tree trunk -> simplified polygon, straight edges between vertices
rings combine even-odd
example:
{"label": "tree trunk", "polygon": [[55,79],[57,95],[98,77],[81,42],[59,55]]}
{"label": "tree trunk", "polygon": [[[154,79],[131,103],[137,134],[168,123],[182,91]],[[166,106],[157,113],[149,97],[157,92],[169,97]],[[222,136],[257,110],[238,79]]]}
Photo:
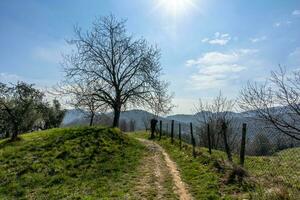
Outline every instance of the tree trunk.
{"label": "tree trunk", "polygon": [[182,142],[181,139],[182,141],[181,136],[181,125],[179,122],[179,139],[180,151],[182,148]]}
{"label": "tree trunk", "polygon": [[190,127],[191,141],[193,148],[193,157],[196,158],[196,154],[195,147],[196,145],[195,140],[193,134],[193,127],[192,123],[190,123]]}
{"label": "tree trunk", "polygon": [[16,141],[18,137],[18,131],[13,131],[11,138],[12,141]]}
{"label": "tree trunk", "polygon": [[240,156],[240,165],[243,166],[244,166],[245,157],[245,153],[246,137],[247,125],[244,123],[243,122],[242,135],[241,145]]}
{"label": "tree trunk", "polygon": [[93,126],[94,119],[95,113],[91,113],[90,121],[89,126]]}
{"label": "tree trunk", "polygon": [[8,132],[7,130],[5,133],[5,138],[9,138],[10,134],[9,130]]}
{"label": "tree trunk", "polygon": [[171,125],[171,142],[173,145],[174,141],[174,120],[172,120]]}
{"label": "tree trunk", "polygon": [[162,120],[160,120],[159,131],[159,140],[161,140],[162,132]]}
{"label": "tree trunk", "polygon": [[207,125],[207,143],[208,141],[209,154],[213,153],[212,152],[211,149],[211,140],[210,127],[208,123]]}
{"label": "tree trunk", "polygon": [[119,107],[115,107],[114,110],[114,116],[113,123],[113,127],[119,127],[119,123],[121,108]]}
{"label": "tree trunk", "polygon": [[227,125],[224,123],[223,122],[222,128],[223,134],[224,144],[227,156],[229,161],[232,162],[232,157],[230,148],[228,143],[227,136]]}

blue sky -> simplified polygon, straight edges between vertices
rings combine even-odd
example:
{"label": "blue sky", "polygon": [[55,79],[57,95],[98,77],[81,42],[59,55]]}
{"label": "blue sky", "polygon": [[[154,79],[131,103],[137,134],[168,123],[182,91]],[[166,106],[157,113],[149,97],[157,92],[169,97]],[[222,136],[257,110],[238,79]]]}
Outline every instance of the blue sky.
{"label": "blue sky", "polygon": [[174,102],[179,106],[174,109],[174,113],[192,113],[192,109],[198,98],[202,98],[208,101],[221,90],[223,94],[231,98],[237,97],[238,93],[248,80],[253,81],[261,81],[268,77],[270,70],[276,69],[279,64],[286,66],[290,70],[300,69],[300,0],[254,0],[250,1],[236,0],[120,0],[64,0],[44,0],[37,1],[1,0],[0,8],[0,82],[11,82],[22,80],[35,84],[39,87],[48,87],[62,80],[63,76],[60,64],[62,59],[61,54],[70,51],[70,47],[66,44],[65,39],[71,38],[73,34],[73,25],[77,24],[84,29],[88,29],[95,18],[112,13],[118,17],[127,19],[127,28],[129,33],[133,34],[136,38],[143,37],[153,44],[157,44],[161,49],[162,55],[161,62],[164,72],[163,78],[171,82],[170,90],[175,93]]}

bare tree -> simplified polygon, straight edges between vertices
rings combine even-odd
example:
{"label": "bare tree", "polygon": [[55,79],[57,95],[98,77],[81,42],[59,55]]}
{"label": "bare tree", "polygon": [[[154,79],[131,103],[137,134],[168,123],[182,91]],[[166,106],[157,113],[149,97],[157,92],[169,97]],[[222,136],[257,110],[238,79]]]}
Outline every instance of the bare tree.
{"label": "bare tree", "polygon": [[70,44],[75,45],[76,49],[72,54],[65,56],[65,60],[64,65],[66,81],[69,85],[84,81],[90,82],[92,86],[93,96],[99,101],[104,103],[112,109],[114,114],[113,126],[119,126],[120,113],[123,108],[129,105],[142,106],[146,105],[151,99],[152,94],[156,91],[160,83],[161,68],[159,62],[160,56],[160,52],[157,48],[150,45],[143,39],[134,40],[132,36],[128,36],[125,27],[125,20],[117,20],[114,16],[110,15],[99,19],[94,22],[91,30],[84,33],[80,28],[75,27],[75,38],[67,42]]}
{"label": "bare tree", "polygon": [[297,140],[300,140],[300,71],[294,71],[291,73],[289,75],[284,67],[279,66],[279,71],[271,71],[271,78],[267,79],[264,84],[252,83],[249,82],[245,88],[241,92],[241,96],[239,102],[241,109],[247,111],[251,111],[256,115],[250,115],[254,118],[264,122],[270,128],[279,131],[284,134],[288,136]]}
{"label": "bare tree", "polygon": [[144,113],[142,117],[142,121],[145,129],[146,131],[150,130],[150,123],[151,119],[155,117],[154,115],[146,113]]}
{"label": "bare tree", "polygon": [[[228,99],[222,95],[220,91],[219,95],[210,102],[204,103],[200,98],[198,105],[195,106],[196,115],[198,123],[200,126],[200,142],[204,142],[204,145],[208,146],[208,142],[207,125],[209,125],[211,146],[216,149],[221,147],[225,149],[227,153],[229,158],[231,157],[231,151],[230,146],[232,147],[236,141],[236,135],[231,127],[234,123],[233,119],[233,115],[230,114],[233,109],[235,104],[234,100]],[[223,144],[221,143],[223,139]]]}
{"label": "bare tree", "polygon": [[71,85],[67,88],[64,88],[62,91],[70,97],[72,99],[68,102],[76,108],[83,111],[85,115],[89,118],[89,125],[92,126],[94,122],[96,115],[97,117],[99,113],[104,113],[107,109],[107,105],[103,102],[99,101],[95,95],[93,93],[93,87],[90,83],[86,83],[82,82],[84,83],[78,83]]}
{"label": "bare tree", "polygon": [[150,109],[153,113],[156,118],[160,116],[161,115],[165,115],[171,112],[174,107],[175,107],[173,103],[172,105],[173,94],[169,94],[167,89],[169,84],[170,83],[161,81],[160,84],[157,85],[157,88],[154,93],[152,93],[151,99],[149,102],[149,107]]}

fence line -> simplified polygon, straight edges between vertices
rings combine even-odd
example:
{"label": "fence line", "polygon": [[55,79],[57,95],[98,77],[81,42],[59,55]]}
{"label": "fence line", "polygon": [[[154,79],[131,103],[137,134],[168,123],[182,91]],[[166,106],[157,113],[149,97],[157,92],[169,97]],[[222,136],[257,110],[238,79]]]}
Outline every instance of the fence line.
{"label": "fence line", "polygon": [[[170,142],[173,144],[178,144],[174,142],[174,138],[178,138],[180,151],[182,148],[182,142],[184,142],[192,145],[192,150],[191,154],[196,158],[196,146],[207,147],[209,154],[214,154],[214,150],[221,150],[227,154],[227,159],[236,162],[247,170],[253,175],[270,182],[270,188],[274,183],[279,184],[289,192],[293,196],[300,196],[300,164],[300,143],[279,133],[270,131],[268,127],[245,123],[235,125],[235,127],[228,127],[223,124],[219,133],[214,126],[206,125],[202,127],[193,126],[193,123],[186,124],[177,122],[178,126],[175,126],[175,120],[170,121],[160,121],[160,129],[162,133],[160,134],[171,138]],[[223,144],[219,143],[223,138]],[[171,126],[171,130],[169,133],[169,126]]]}

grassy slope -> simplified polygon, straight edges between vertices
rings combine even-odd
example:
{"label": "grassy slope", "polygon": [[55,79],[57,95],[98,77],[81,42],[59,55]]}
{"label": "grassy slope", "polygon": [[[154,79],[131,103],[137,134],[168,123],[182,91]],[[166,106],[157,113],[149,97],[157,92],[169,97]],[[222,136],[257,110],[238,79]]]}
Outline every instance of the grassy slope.
{"label": "grassy slope", "polygon": [[265,192],[261,192],[260,196],[265,199],[275,199],[276,195],[278,199],[278,197],[292,199],[299,199],[300,193],[300,148],[293,148],[284,150],[278,153],[273,156],[265,157],[250,156],[246,158],[245,166],[253,176],[255,176]]}
{"label": "grassy slope", "polygon": [[98,128],[70,128],[68,129],[55,129],[23,135],[20,141],[9,143],[5,140],[0,141],[0,199],[100,199],[118,199],[125,196],[135,183],[135,180],[138,175],[135,171],[144,152],[144,147],[136,141],[121,133],[118,129]]}
{"label": "grassy slope", "polygon": [[[192,151],[190,145],[184,144],[185,148],[180,151],[178,142],[176,139],[174,145],[170,145],[170,138],[165,138],[163,137],[161,141],[156,141],[163,146],[177,164],[181,172],[182,177],[186,183],[190,186],[190,190],[196,199],[233,199],[237,198],[268,199],[297,199],[300,194],[300,148],[290,149],[281,152],[274,156],[268,157],[258,157],[252,156],[246,157],[246,168],[249,172],[250,176],[245,182],[241,184],[237,182],[230,184],[226,184],[224,180],[226,180],[230,171],[223,166],[219,166],[221,161],[227,158],[224,152],[214,150],[212,156],[209,155],[206,148],[197,148],[198,156],[195,160],[191,154]],[[143,133],[137,133],[138,137],[148,137],[148,135]],[[235,163],[237,163],[237,157],[234,156]],[[222,171],[218,171],[221,167]]]}

